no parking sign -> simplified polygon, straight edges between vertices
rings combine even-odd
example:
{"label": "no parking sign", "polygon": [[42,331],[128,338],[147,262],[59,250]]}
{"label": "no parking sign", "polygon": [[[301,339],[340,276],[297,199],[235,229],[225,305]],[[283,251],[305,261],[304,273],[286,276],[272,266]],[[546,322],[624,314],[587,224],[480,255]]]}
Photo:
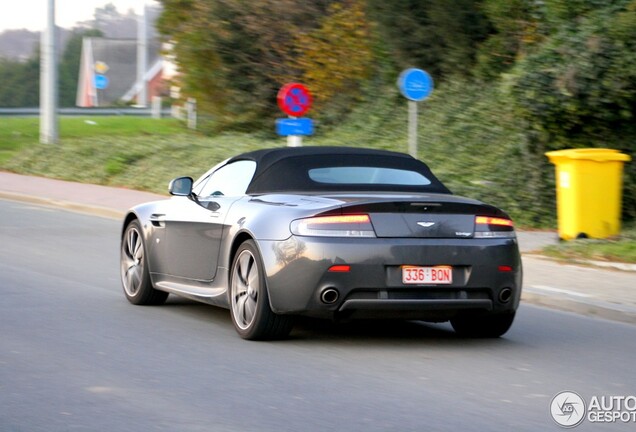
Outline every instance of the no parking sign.
{"label": "no parking sign", "polygon": [[293,82],[284,85],[279,91],[277,97],[277,101],[279,106],[282,111],[290,116],[290,118],[276,120],[276,129],[278,134],[282,136],[287,136],[288,142],[288,146],[293,147],[302,146],[302,135],[313,135],[313,121],[309,118],[299,118],[311,108],[312,102],[312,97],[308,89],[302,84]]}
{"label": "no parking sign", "polygon": [[288,83],[279,90],[277,97],[278,104],[282,111],[291,116],[299,117],[306,113],[310,109],[312,102],[312,98],[310,92],[303,84],[297,83]]}

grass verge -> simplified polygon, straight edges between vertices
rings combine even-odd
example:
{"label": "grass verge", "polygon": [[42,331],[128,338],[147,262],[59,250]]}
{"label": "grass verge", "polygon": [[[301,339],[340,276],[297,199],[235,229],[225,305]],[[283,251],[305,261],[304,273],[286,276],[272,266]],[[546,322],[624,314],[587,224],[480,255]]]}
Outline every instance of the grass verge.
{"label": "grass verge", "polygon": [[[61,142],[57,145],[38,145],[39,118],[0,118],[0,169],[23,174],[143,190],[166,194],[168,181],[177,176],[188,175],[196,178],[216,163],[236,154],[261,148],[286,146],[286,140],[271,133],[228,133],[215,136],[206,136],[186,129],[181,122],[173,119],[157,119],[115,116],[111,117],[61,117],[60,122]],[[502,208],[511,215],[518,227],[554,227],[554,169],[542,155],[533,155],[503,95],[497,89],[466,84],[448,84],[434,93],[419,110],[419,156],[454,193],[479,199]],[[317,135],[304,139],[304,145],[330,146],[339,145],[376,148],[407,152],[407,105],[394,88],[379,89],[380,97],[369,99],[358,105],[341,124],[326,130],[318,124]],[[608,242],[569,242],[549,250],[545,254],[557,254],[635,262],[636,237],[630,234]]]}
{"label": "grass verge", "polygon": [[628,227],[624,227],[620,235],[609,239],[577,239],[549,246],[543,249],[543,254],[550,257],[566,262],[593,261],[613,261],[629,263],[636,263],[636,224]]}

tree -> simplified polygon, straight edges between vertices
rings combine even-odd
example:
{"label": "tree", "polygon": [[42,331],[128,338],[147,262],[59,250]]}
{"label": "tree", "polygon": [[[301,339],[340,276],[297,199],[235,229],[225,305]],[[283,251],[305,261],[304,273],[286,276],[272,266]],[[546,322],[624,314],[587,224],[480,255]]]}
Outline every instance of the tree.
{"label": "tree", "polygon": [[545,10],[540,2],[533,0],[484,0],[483,9],[487,17],[494,27],[494,32],[480,46],[477,55],[477,65],[475,73],[478,77],[489,79],[497,78],[503,72],[508,70],[522,57],[528,53],[529,49],[536,46],[545,39],[548,30],[544,20]]}
{"label": "tree", "polygon": [[[557,16],[548,16],[547,21],[560,24],[532,53],[517,62],[506,82],[518,118],[525,122],[530,152],[541,158],[545,150],[572,147],[606,147],[619,149],[636,156],[636,8],[636,0],[617,1],[596,9],[589,7],[594,1],[586,2],[579,15],[571,16],[572,10],[564,0]],[[636,217],[636,171],[632,168],[627,177],[624,199],[626,217]],[[569,20],[560,20],[564,13],[568,11]],[[554,9],[558,1],[552,0],[551,5]],[[585,3],[581,1],[572,3],[576,5]]]}
{"label": "tree", "polygon": [[354,100],[359,96],[361,85],[371,74],[374,59],[371,44],[371,26],[367,18],[364,0],[349,0],[341,3],[334,3],[328,8],[327,15],[321,19],[319,27],[309,32],[296,35],[294,42],[295,55],[290,60],[292,68],[301,71],[302,82],[308,85],[315,97],[318,111],[336,95],[347,100],[347,104],[350,108]]}
{"label": "tree", "polygon": [[24,29],[18,30],[7,30],[0,32],[0,58],[4,58],[14,60],[27,60],[33,53],[34,48],[39,44],[40,38],[40,32],[34,32]]}
{"label": "tree", "polygon": [[446,0],[397,0],[388,2],[384,0],[368,0],[370,17],[379,24],[379,31],[394,59],[400,69],[413,66],[424,68],[437,79],[452,75],[469,75],[474,64],[479,44],[484,41],[492,31],[491,24],[482,11],[483,0],[457,0],[450,3]]}
{"label": "tree", "polygon": [[40,72],[39,49],[25,62],[0,59],[0,81],[2,84],[0,87],[0,107],[37,107],[39,104],[39,76]]}
{"label": "tree", "polygon": [[314,28],[330,1],[299,2],[292,0],[262,0],[258,1],[236,0],[162,0],[164,9],[159,22],[160,31],[173,43],[177,63],[182,73],[182,85],[185,94],[197,98],[201,110],[213,116],[217,128],[254,128],[269,124],[274,115],[275,97],[284,77],[298,74],[288,71],[290,55],[295,34]]}
{"label": "tree", "polygon": [[516,100],[519,115],[527,120],[534,129],[546,135],[551,146],[558,148],[566,142],[570,144],[588,145],[614,137],[618,139],[625,129],[633,126],[636,115],[636,32],[636,0],[622,1],[623,8],[617,12],[616,5],[595,10],[580,16],[575,20],[563,25],[556,31],[534,52],[517,63],[512,78],[512,92]]}
{"label": "tree", "polygon": [[137,17],[132,10],[126,15],[121,14],[113,3],[109,3],[94,10],[94,20],[89,23],[90,28],[99,30],[102,34],[112,38],[135,38],[137,33]]}

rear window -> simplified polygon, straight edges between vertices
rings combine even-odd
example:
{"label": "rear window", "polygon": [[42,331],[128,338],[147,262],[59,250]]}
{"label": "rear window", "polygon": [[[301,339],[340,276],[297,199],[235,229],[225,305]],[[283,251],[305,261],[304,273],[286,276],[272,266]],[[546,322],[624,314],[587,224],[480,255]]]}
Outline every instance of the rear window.
{"label": "rear window", "polygon": [[331,154],[303,155],[283,158],[267,166],[262,170],[258,169],[247,190],[247,194],[286,192],[364,192],[451,193],[434,175],[424,163],[412,157],[377,154],[351,153],[353,154]]}
{"label": "rear window", "polygon": [[311,180],[319,183],[337,185],[335,184],[364,185],[376,185],[380,184],[389,185],[416,186],[426,186],[431,184],[430,180],[419,172],[401,169],[377,167],[353,166],[340,166],[336,167],[325,167],[309,169],[308,174]]}

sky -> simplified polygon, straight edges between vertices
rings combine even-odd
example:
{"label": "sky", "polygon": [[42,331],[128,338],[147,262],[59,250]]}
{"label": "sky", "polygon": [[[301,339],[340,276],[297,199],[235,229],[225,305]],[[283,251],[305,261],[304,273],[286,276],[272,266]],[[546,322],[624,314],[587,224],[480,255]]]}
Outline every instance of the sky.
{"label": "sky", "polygon": [[[10,29],[21,29],[25,28],[32,31],[39,31],[45,28],[49,0],[0,0],[0,32]],[[153,0],[55,0],[56,16],[56,24],[61,27],[71,28],[79,21],[85,21],[93,19],[93,15],[95,8],[104,6],[109,3],[113,3],[119,12],[124,14],[131,8],[139,13],[144,4],[151,5],[158,4]]]}

